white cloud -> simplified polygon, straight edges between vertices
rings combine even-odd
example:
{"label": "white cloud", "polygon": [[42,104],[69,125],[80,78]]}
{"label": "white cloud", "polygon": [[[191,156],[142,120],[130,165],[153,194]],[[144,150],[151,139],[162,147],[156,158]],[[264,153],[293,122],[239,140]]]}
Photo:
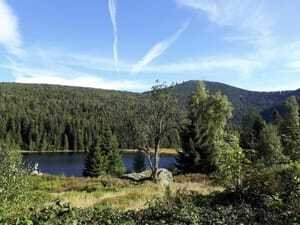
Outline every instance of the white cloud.
{"label": "white cloud", "polygon": [[176,0],[179,5],[187,7],[206,14],[208,18],[212,23],[217,25],[221,27],[234,27],[236,32],[234,34],[230,34],[224,37],[224,40],[231,41],[243,41],[248,42],[259,47],[268,44],[273,41],[274,38],[272,32],[272,28],[273,22],[271,18],[265,10],[264,5],[262,1],[244,0]]}
{"label": "white cloud", "polygon": [[287,66],[291,69],[295,69],[299,71],[300,71],[300,60],[296,61],[293,61],[289,63],[288,64]]}
{"label": "white cloud", "polygon": [[48,72],[45,74],[40,74],[23,75],[16,73],[15,76],[15,81],[21,83],[31,83],[48,84],[52,84],[69,86],[86,87],[106,89],[113,90],[141,90],[145,89],[145,85],[139,84],[141,83],[126,80],[122,81],[116,81],[106,80],[98,76],[88,75],[84,75],[71,78],[67,78],[56,75],[52,75]]}
{"label": "white cloud", "polygon": [[88,74],[76,72],[73,72],[72,76],[68,77],[64,74],[60,74],[55,71],[51,71],[43,70],[32,68],[26,68],[18,66],[10,69],[14,72],[12,73],[15,78],[15,82],[24,83],[53,84],[71,86],[86,87],[106,89],[113,90],[143,90],[148,87],[141,83],[135,81],[125,80],[111,80],[105,79],[98,75]]}
{"label": "white cloud", "polygon": [[108,4],[109,12],[112,24],[114,40],[113,43],[113,54],[114,58],[115,68],[117,72],[119,71],[118,64],[119,59],[118,58],[118,31],[117,26],[116,9],[116,0],[108,0]]}
{"label": "white cloud", "polygon": [[244,77],[248,77],[255,70],[261,67],[263,65],[258,61],[246,58],[241,58],[229,57],[225,56],[223,57],[210,57],[186,60],[175,63],[167,64],[156,65],[152,67],[145,68],[145,71],[168,73],[184,74],[191,73],[202,73],[207,72],[224,73],[229,71],[234,72]]}
{"label": "white cloud", "polygon": [[19,32],[18,25],[18,20],[16,16],[14,14],[12,10],[6,2],[5,0],[0,0],[0,44],[2,44],[6,49],[9,53],[16,55],[20,55],[24,52],[23,51],[21,47],[21,36]]}
{"label": "white cloud", "polygon": [[149,51],[138,63],[133,66],[132,71],[134,73],[138,73],[142,71],[142,69],[158,57],[166,51],[179,37],[182,33],[183,32],[186,30],[190,23],[190,21],[189,21],[185,23],[184,23],[182,27],[175,32],[171,37],[156,44],[152,47]]}
{"label": "white cloud", "polygon": [[72,86],[88,87],[118,90],[127,90],[142,91],[150,87],[143,82],[125,78],[111,78],[105,75],[104,71],[113,71],[113,63],[108,59],[86,55],[62,53],[55,51],[39,49],[30,49],[27,54],[22,57],[7,57],[7,62],[0,64],[0,67],[10,71],[11,75],[15,78],[15,82],[26,83],[31,83],[54,84]]}

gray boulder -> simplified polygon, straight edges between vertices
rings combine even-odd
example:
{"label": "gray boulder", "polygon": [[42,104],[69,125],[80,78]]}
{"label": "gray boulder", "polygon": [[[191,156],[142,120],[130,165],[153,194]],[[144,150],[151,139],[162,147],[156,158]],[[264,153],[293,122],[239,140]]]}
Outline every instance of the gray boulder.
{"label": "gray boulder", "polygon": [[[158,180],[157,180],[160,184],[164,186],[168,186],[172,184],[173,182],[173,177],[172,173],[169,170],[162,168],[158,170]],[[122,178],[128,179],[136,181],[140,181],[147,180],[151,179],[152,173],[152,171],[151,170],[147,170],[140,173],[132,173],[123,175]]]}
{"label": "gray boulder", "polygon": [[163,169],[159,169],[158,174],[158,181],[161,185],[166,186],[170,186],[173,182],[173,176],[171,172],[169,170],[162,168]]}
{"label": "gray boulder", "polygon": [[147,170],[139,173],[134,173],[126,174],[122,175],[122,178],[128,179],[136,181],[140,181],[150,179],[152,174],[151,170]]}

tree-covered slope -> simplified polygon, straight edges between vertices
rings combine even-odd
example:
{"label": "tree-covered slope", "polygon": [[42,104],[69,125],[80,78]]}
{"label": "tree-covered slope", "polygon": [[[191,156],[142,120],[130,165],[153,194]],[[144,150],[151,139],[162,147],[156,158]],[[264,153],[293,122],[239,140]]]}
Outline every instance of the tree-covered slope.
{"label": "tree-covered slope", "polygon": [[[250,109],[254,109],[261,113],[267,120],[270,118],[273,107],[279,108],[286,99],[290,96],[295,95],[296,97],[300,97],[300,90],[290,91],[264,92],[249,91],[221,83],[215,82],[205,82],[207,89],[211,92],[215,92],[219,91],[227,96],[232,103],[234,107],[234,119],[237,123],[241,120],[242,116],[246,114]],[[176,85],[173,91],[176,96],[184,103],[188,101],[188,97],[195,93],[197,81],[189,81]]]}
{"label": "tree-covered slope", "polygon": [[3,83],[0,86],[0,139],[8,141],[12,141],[19,145],[22,149],[29,150],[60,150],[64,149],[79,150],[86,150],[91,144],[94,137],[99,135],[103,119],[109,122],[113,130],[123,147],[131,147],[126,145],[130,142],[129,137],[124,135],[123,131],[126,124],[126,118],[122,118],[130,103],[136,101],[138,95],[133,93],[93,89],[47,85],[25,84]]}
{"label": "tree-covered slope", "polygon": [[[85,150],[90,146],[93,139],[101,130],[101,125],[103,118],[110,123],[113,132],[117,137],[121,148],[131,148],[134,141],[132,135],[129,134],[131,130],[128,115],[131,111],[134,103],[141,101],[145,98],[146,94],[86,88],[52,85],[0,83],[0,140],[11,141],[16,142],[22,149],[29,150],[60,150],[64,149],[79,150]],[[205,82],[209,91],[214,92],[219,91],[228,96],[234,107],[234,121],[239,122],[242,117],[248,110],[252,108],[256,109],[267,117],[271,115],[271,109],[275,106],[280,106],[285,99],[292,95],[300,97],[300,91],[270,92],[257,92],[244,90],[220,83],[210,82]],[[193,94],[196,88],[196,81],[189,81],[176,85],[172,90],[173,94],[178,98],[183,110],[189,97]],[[169,138],[162,144],[167,147],[174,145],[172,138]]]}

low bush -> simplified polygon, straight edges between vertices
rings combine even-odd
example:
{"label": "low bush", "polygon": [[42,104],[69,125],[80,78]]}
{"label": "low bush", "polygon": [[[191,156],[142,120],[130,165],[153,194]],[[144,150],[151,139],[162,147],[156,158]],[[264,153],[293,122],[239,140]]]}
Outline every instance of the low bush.
{"label": "low bush", "polygon": [[122,211],[117,209],[97,207],[85,209],[73,209],[69,204],[58,201],[46,206],[27,217],[18,220],[16,224],[21,225],[119,225],[159,225],[163,224],[170,225],[235,225],[241,224],[248,225],[257,225],[261,224],[268,225],[300,225],[300,215],[297,211],[287,207],[283,208],[276,208],[265,205],[259,205],[259,207],[251,202],[247,202],[247,198],[239,194],[230,192],[224,192],[222,193],[216,193],[209,196],[204,196],[188,193],[177,193],[155,201],[149,204],[147,208],[137,211]]}
{"label": "low bush", "polygon": [[229,190],[221,192],[216,192],[209,195],[205,196],[190,192],[177,192],[173,195],[170,191],[166,192],[165,197],[157,199],[149,203],[147,207],[139,210],[132,210],[124,211],[119,209],[105,208],[104,204],[99,204],[95,207],[83,209],[73,208],[67,203],[56,201],[31,212],[25,216],[7,224],[28,225],[119,225],[159,225],[163,224],[170,225],[262,225],[300,225],[300,213],[299,164],[293,163],[294,164],[284,165],[268,168],[251,173],[244,180],[244,188],[238,191]]}
{"label": "low bush", "polygon": [[279,165],[259,170],[257,169],[248,174],[244,181],[244,196],[248,196],[249,200],[252,199],[253,204],[267,204],[271,206],[282,207],[288,206],[294,209],[298,209],[299,215],[300,213],[300,172],[300,163],[290,163],[292,164]]}

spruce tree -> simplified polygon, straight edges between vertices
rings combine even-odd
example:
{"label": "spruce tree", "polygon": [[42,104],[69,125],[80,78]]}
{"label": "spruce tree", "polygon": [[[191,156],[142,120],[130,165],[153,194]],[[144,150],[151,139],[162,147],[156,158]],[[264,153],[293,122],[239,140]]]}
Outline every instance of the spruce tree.
{"label": "spruce tree", "polygon": [[107,174],[108,162],[107,155],[102,151],[101,146],[101,141],[102,141],[98,136],[94,141],[88,152],[86,159],[85,166],[85,168],[83,172],[83,175],[87,177],[96,177]]}
{"label": "spruce tree", "polygon": [[118,148],[118,143],[116,137],[112,133],[110,128],[107,123],[102,122],[102,131],[99,136],[94,138],[94,142],[91,147],[87,156],[85,165],[84,176],[88,176],[95,177],[106,174],[113,175],[121,175],[124,171],[124,167],[122,159],[120,152]]}
{"label": "spruce tree", "polygon": [[115,135],[112,135],[111,138],[111,147],[108,159],[108,173],[112,175],[119,175],[123,174],[125,170],[122,158],[122,156],[118,148],[118,144],[117,139]]}
{"label": "spruce tree", "polygon": [[277,109],[274,109],[272,112],[272,124],[277,125],[275,126],[280,126],[280,125],[282,122],[282,117]]}
{"label": "spruce tree", "polygon": [[210,173],[216,170],[215,157],[219,149],[219,145],[223,142],[224,131],[227,121],[231,117],[232,107],[226,96],[221,95],[220,93],[214,94],[209,94],[201,81],[198,85],[196,92],[191,98],[188,109],[188,121],[183,128],[181,132],[182,147],[182,151],[177,159],[177,166],[179,170],[186,172],[199,172]]}
{"label": "spruce tree", "polygon": [[285,161],[285,157],[282,151],[282,147],[280,137],[279,137],[277,128],[273,125],[267,125],[261,132],[260,137],[259,152],[259,156],[258,154],[259,159],[267,165],[271,165],[283,162]]}
{"label": "spruce tree", "polygon": [[296,97],[294,96],[290,96],[285,103],[286,113],[285,117],[282,124],[281,125],[281,132],[282,142],[284,150],[284,154],[288,156],[291,160],[299,160],[300,158],[300,132],[299,111],[299,105]]}
{"label": "spruce tree", "polygon": [[260,133],[265,126],[265,122],[261,115],[255,110],[253,108],[248,114],[243,117],[242,122],[242,128],[240,138],[240,144],[243,149],[247,149],[256,150],[258,147],[259,143]]}

